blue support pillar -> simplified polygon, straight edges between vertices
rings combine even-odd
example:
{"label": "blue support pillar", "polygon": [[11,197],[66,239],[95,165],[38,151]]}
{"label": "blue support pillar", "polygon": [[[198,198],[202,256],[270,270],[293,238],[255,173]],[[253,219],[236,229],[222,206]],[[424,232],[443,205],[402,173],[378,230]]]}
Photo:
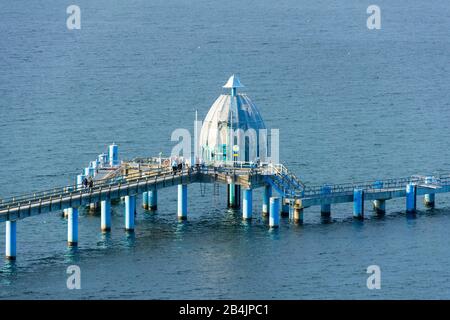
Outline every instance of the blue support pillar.
{"label": "blue support pillar", "polygon": [[304,218],[303,207],[299,206],[295,205],[297,206],[294,206],[293,219],[294,223],[297,224],[303,224]]}
{"label": "blue support pillar", "polygon": [[359,188],[355,188],[354,190],[353,199],[353,217],[356,219],[363,220],[364,218],[364,190]]}
{"label": "blue support pillar", "polygon": [[270,207],[269,226],[272,228],[278,228],[279,226],[280,206],[280,198],[276,197],[270,197]]}
{"label": "blue support pillar", "polygon": [[236,199],[235,190],[235,184],[233,183],[227,185],[228,191],[228,207],[229,207],[233,208],[235,204],[235,197]]}
{"label": "blue support pillar", "polygon": [[251,220],[252,218],[252,190],[250,189],[244,189],[243,194],[243,208],[242,206],[243,212],[243,219],[246,220]]}
{"label": "blue support pillar", "polygon": [[412,183],[408,183],[406,187],[406,212],[409,213],[415,213],[416,211],[416,192],[417,188],[416,184]]}
{"label": "blue support pillar", "polygon": [[68,213],[68,246],[77,246],[78,242],[78,208],[69,208]]}
{"label": "blue support pillar", "polygon": [[272,195],[272,189],[271,185],[265,185],[264,190],[263,199],[262,212],[263,216],[265,216],[269,215],[270,199],[270,198]]}
{"label": "blue support pillar", "polygon": [[77,190],[79,190],[83,189],[83,181],[85,177],[85,175],[84,174],[80,174],[78,175],[77,176]]}
{"label": "blue support pillar", "polygon": [[[375,199],[377,200],[373,200],[373,209],[377,215],[381,216],[385,214],[386,210],[385,203],[385,199]],[[382,181],[377,181],[373,184],[373,188],[376,189],[382,189],[384,185]]]}
{"label": "blue support pillar", "polygon": [[149,207],[149,193],[147,192],[143,192],[142,197],[142,207],[147,210]]}
{"label": "blue support pillar", "polygon": [[90,203],[89,206],[89,210],[90,212],[94,212],[96,211],[98,207],[98,203]]}
{"label": "blue support pillar", "polygon": [[[329,218],[331,215],[331,204],[321,204],[321,216],[327,218]],[[332,191],[332,190],[331,186],[327,185],[323,185],[321,189],[321,193],[323,197],[326,197],[330,195]]]}
{"label": "blue support pillar", "polygon": [[179,220],[186,220],[187,218],[187,185],[183,184],[179,184],[181,185],[178,185],[178,210],[177,214]]}
{"label": "blue support pillar", "polygon": [[375,211],[377,215],[384,215],[386,211],[386,201],[383,199],[373,200],[373,205],[374,211]]}
{"label": "blue support pillar", "polygon": [[125,196],[125,230],[130,232],[134,232],[135,222],[134,220],[135,216],[136,196],[134,195],[128,195],[130,196]]}
{"label": "blue support pillar", "polygon": [[[435,193],[424,194],[424,203],[426,207],[430,208],[434,208],[435,206]],[[432,184],[433,182],[433,177],[426,177],[425,180],[425,184]]]}
{"label": "blue support pillar", "polygon": [[228,207],[231,208],[239,208],[240,206],[240,185],[236,185],[235,183],[231,183],[229,184],[228,185]]}
{"label": "blue support pillar", "polygon": [[110,199],[106,199],[101,201],[101,231],[106,232],[111,230],[111,201]]}
{"label": "blue support pillar", "polygon": [[148,192],[148,206],[149,210],[153,210],[151,211],[157,210],[157,189]]}
{"label": "blue support pillar", "polygon": [[281,206],[281,216],[284,217],[289,217],[289,213],[290,207],[289,203],[287,202],[285,198],[282,198],[281,201],[282,205]]}
{"label": "blue support pillar", "polygon": [[11,260],[15,260],[16,258],[16,221],[6,221],[6,248],[5,253],[6,259]]}

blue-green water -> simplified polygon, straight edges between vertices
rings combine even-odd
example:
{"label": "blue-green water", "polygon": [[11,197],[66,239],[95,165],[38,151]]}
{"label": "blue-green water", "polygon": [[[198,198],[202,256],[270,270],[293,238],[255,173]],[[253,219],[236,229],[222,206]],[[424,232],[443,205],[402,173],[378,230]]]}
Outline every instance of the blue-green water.
{"label": "blue-green water", "polygon": [[[368,1],[266,1],[94,1],[76,0],[81,9],[81,30],[66,29],[66,4],[59,1],[0,1],[0,8],[0,197],[68,184],[83,167],[113,141],[119,144],[121,158],[168,154],[174,144],[169,138],[174,128],[192,128],[195,108],[204,116],[230,74],[239,73],[249,95],[259,107],[268,127],[280,128],[280,159],[307,183],[344,182],[450,171],[450,90],[450,6],[448,1],[377,1],[382,13],[382,30],[368,30],[366,25]],[[437,210],[427,211],[420,204],[417,219],[405,218],[403,200],[388,201],[385,219],[373,219],[367,203],[368,219],[361,223],[351,221],[351,205],[333,206],[334,224],[321,224],[317,207],[305,210],[305,226],[297,227],[282,219],[280,229],[271,233],[260,216],[261,190],[254,193],[255,218],[249,225],[241,222],[240,213],[226,210],[224,189],[215,197],[211,185],[203,198],[198,185],[189,186],[189,220],[185,225],[176,222],[176,188],[160,191],[158,213],[138,212],[136,235],[128,237],[123,231],[123,203],[113,208],[112,233],[106,237],[99,232],[100,217],[81,212],[79,250],[71,251],[66,248],[66,222],[58,212],[30,218],[18,222],[18,259],[15,264],[3,263],[0,275],[0,298],[85,298],[265,298],[290,299],[313,298],[450,298],[450,237],[450,196],[437,196]],[[81,266],[82,290],[66,289],[66,267],[73,264]],[[381,266],[382,290],[366,289],[366,267],[373,264]],[[0,246],[4,250],[4,226],[0,227]]]}

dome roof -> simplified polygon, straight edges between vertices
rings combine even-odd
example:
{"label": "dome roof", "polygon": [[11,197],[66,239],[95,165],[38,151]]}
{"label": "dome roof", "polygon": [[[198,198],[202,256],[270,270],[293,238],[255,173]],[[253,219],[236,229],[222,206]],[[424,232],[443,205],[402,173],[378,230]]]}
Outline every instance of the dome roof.
{"label": "dome roof", "polygon": [[[257,141],[259,129],[264,129],[266,128],[263,120],[257,107],[246,94],[242,93],[236,94],[236,88],[243,87],[236,75],[232,75],[224,87],[231,89],[230,94],[223,94],[218,97],[211,107],[203,123],[200,134],[199,143],[203,150],[214,150],[216,154],[219,150],[223,150],[224,145],[231,150],[230,146],[236,144],[240,145],[239,138],[235,138],[236,140],[230,143],[231,138],[230,131],[231,128],[235,133],[237,129],[241,129],[244,134],[250,129],[254,129],[256,136],[255,138]],[[202,151],[204,159],[211,159],[211,156]],[[257,150],[257,145],[254,150]]]}

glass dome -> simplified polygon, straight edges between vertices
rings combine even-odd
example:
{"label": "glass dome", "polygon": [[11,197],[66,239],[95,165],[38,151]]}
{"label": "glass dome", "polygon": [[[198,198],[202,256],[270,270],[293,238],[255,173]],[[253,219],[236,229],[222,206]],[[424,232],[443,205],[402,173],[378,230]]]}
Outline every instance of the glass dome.
{"label": "glass dome", "polygon": [[266,143],[265,139],[261,136],[266,132],[261,130],[266,129],[264,122],[257,107],[245,93],[237,93],[237,88],[243,87],[237,76],[233,75],[223,87],[231,90],[230,94],[223,94],[218,97],[211,107],[204,120],[200,133],[199,143],[201,147],[202,157],[205,161],[240,161],[253,162],[258,158],[261,143]]}

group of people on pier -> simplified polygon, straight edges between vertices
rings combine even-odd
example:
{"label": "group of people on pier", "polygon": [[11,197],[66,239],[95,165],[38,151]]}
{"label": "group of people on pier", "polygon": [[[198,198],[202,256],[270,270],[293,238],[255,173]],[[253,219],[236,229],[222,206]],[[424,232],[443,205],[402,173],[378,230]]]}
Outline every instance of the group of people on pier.
{"label": "group of people on pier", "polygon": [[86,188],[92,188],[93,186],[93,180],[91,176],[90,175],[87,179],[86,176],[83,180],[83,187]]}
{"label": "group of people on pier", "polygon": [[172,160],[171,165],[173,174],[180,172],[184,169],[182,168],[189,168],[189,163],[182,157],[173,157]]}

